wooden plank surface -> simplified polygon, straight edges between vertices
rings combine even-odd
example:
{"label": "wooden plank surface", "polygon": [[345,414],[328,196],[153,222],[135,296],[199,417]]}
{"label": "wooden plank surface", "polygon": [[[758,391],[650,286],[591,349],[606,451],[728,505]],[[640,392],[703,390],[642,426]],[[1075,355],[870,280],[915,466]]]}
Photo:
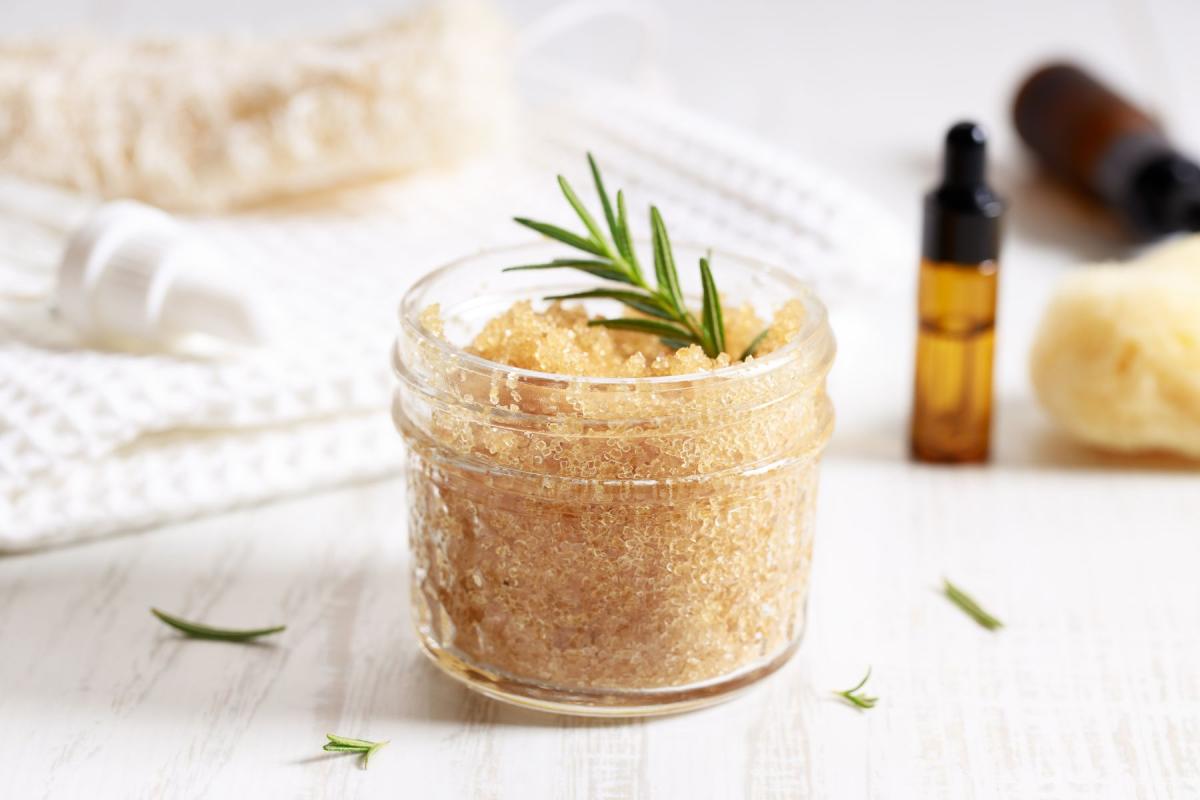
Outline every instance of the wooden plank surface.
{"label": "wooden plank surface", "polygon": [[[1064,52],[1085,58],[1157,105],[1194,152],[1200,151],[1200,100],[1193,89],[1200,6],[1190,2],[795,3],[671,1],[663,62],[679,99],[818,158],[891,205],[915,230],[919,194],[930,181],[940,130],[959,116],[975,115],[994,130],[997,180],[1014,199],[1003,281],[997,459],[989,468],[948,470],[910,465],[902,446],[910,376],[912,309],[907,296],[843,312],[833,319],[842,345],[833,384],[840,425],[824,464],[810,628],[799,656],[779,674],[732,703],[693,714],[653,721],[598,722],[537,715],[479,699],[439,675],[418,653],[408,619],[403,490],[395,481],[319,495],[92,545],[0,561],[0,793],[7,797],[458,797],[1189,798],[1200,792],[1200,475],[1173,461],[1100,457],[1061,439],[1035,409],[1024,375],[1027,341],[1053,281],[1083,254],[1114,252],[1112,244],[1065,226],[1078,212],[1032,176],[1007,126],[1006,100],[1018,76],[1040,56]],[[286,7],[302,18],[330,18],[335,10],[315,3],[217,3],[200,6],[114,0],[5,7],[0,22],[36,30],[84,16],[127,28],[175,19],[181,26],[223,15],[260,22]],[[261,647],[182,641],[148,614],[151,605],[229,625],[287,622],[288,632]],[[996,635],[975,627],[936,594],[943,574],[972,590],[1008,624]],[[393,740],[365,772],[320,750],[325,732]],[[853,684],[869,664],[880,706],[864,714],[837,703],[830,692]],[[548,4],[511,1],[515,16],[527,20]]]}

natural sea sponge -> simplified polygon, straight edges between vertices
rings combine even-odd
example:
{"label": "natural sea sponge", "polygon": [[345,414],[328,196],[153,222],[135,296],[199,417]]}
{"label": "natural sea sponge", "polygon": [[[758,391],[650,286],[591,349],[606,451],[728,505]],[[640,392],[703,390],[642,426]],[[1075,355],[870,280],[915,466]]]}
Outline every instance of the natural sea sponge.
{"label": "natural sea sponge", "polygon": [[1049,305],[1031,353],[1031,378],[1041,404],[1062,427],[1083,441],[1102,448],[1121,451],[1172,451],[1200,459],[1200,236],[1191,236],[1155,249],[1132,264],[1095,266],[1066,278]]}

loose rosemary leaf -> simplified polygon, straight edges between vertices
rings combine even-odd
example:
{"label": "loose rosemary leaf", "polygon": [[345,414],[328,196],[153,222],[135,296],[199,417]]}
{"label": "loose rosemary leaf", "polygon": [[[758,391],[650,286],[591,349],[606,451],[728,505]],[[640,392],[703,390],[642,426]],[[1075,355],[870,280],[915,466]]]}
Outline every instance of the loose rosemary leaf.
{"label": "loose rosemary leaf", "polygon": [[835,691],[834,694],[844,699],[853,706],[864,710],[873,708],[877,703],[879,698],[860,693],[861,690],[869,679],[872,671],[870,666],[866,673],[859,683],[850,689],[843,691]]}
{"label": "loose rosemary leaf", "polygon": [[325,752],[355,753],[361,756],[361,768],[366,769],[369,765],[370,756],[388,744],[388,740],[377,742],[338,736],[334,734],[327,734],[328,741],[322,748]]}
{"label": "loose rosemary leaf", "polygon": [[374,746],[376,743],[371,741],[340,736],[335,734],[327,734],[330,745],[344,747],[349,747],[363,749]]}
{"label": "loose rosemary leaf", "polygon": [[952,583],[948,579],[944,579],[944,585],[943,589],[945,596],[973,619],[981,626],[990,631],[996,630],[1003,627],[1003,623],[983,609],[974,599]]}
{"label": "loose rosemary leaf", "polygon": [[184,620],[155,608],[150,608],[152,614],[166,624],[194,638],[239,642],[244,642],[284,631],[287,627],[283,625],[252,629],[223,629]]}
{"label": "loose rosemary leaf", "polygon": [[362,756],[362,767],[364,770],[368,768],[370,760],[374,753],[386,746],[390,741],[382,741],[371,746]]}

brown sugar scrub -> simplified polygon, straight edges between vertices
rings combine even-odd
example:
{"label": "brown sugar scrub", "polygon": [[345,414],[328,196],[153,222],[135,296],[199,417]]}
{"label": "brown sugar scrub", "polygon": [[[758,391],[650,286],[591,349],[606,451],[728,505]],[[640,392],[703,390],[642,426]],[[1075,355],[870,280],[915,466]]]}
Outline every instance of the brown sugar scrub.
{"label": "brown sugar scrub", "polygon": [[[490,361],[536,371],[575,376],[638,378],[693,374],[729,366],[735,361],[726,351],[710,359],[697,344],[675,349],[641,333],[588,326],[590,318],[582,305],[566,306],[559,302],[537,312],[530,301],[519,301],[487,324],[466,350]],[[765,356],[787,342],[803,325],[804,308],[800,300],[791,300],[780,308],[755,351],[757,357]],[[730,351],[743,351],[765,326],[753,307],[747,304],[726,315],[726,327]],[[425,323],[433,332],[441,328],[436,307],[425,311]]]}
{"label": "brown sugar scrub", "polygon": [[[723,256],[739,275],[723,288],[756,308],[791,296],[778,312],[795,331],[762,341],[761,355],[733,365],[706,358],[696,345],[674,354],[648,335],[584,327],[608,340],[578,343],[578,311],[563,306],[538,318],[531,305],[511,303],[574,286],[537,284],[497,274],[512,253],[488,253],[445,268],[416,285],[405,301],[394,363],[399,379],[393,415],[409,446],[409,534],[414,558],[412,596],[422,644],[444,668],[492,696],[575,713],[634,714],[681,709],[711,701],[772,671],[786,660],[802,633],[812,545],[818,458],[832,428],[832,411],[823,385],[835,350],[823,307],[789,275]],[[523,324],[494,337],[498,317],[547,327],[536,336]],[[617,375],[589,375],[590,355]],[[481,287],[464,298],[460,286]],[[487,357],[523,361],[517,367]]]}
{"label": "brown sugar scrub", "polygon": [[[408,495],[414,617],[422,646],[441,668],[485,694],[533,707],[578,714],[621,715],[665,713],[712,703],[778,669],[794,651],[802,633],[812,550],[818,459],[832,429],[833,414],[824,386],[835,348],[822,304],[790,274],[726,254],[715,255],[725,310],[721,333],[697,323],[696,341],[680,347],[648,332],[598,324],[623,310],[613,298],[590,297],[559,302],[541,298],[592,291],[596,277],[570,270],[501,273],[501,268],[562,253],[551,243],[473,255],[431,274],[413,286],[403,303],[393,362],[398,379],[393,416],[409,448]],[[685,274],[678,291],[699,318],[705,288]],[[696,248],[674,247],[681,263],[707,253]],[[716,339],[725,347],[713,356],[706,353]],[[753,355],[731,357],[754,344]]]}

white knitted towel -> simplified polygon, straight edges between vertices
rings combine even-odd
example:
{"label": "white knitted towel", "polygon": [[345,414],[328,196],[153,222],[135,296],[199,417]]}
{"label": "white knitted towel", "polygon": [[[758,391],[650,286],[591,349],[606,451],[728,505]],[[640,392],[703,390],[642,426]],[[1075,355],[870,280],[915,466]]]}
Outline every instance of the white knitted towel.
{"label": "white knitted towel", "polygon": [[[261,285],[286,333],[267,348],[218,361],[80,349],[42,301],[13,296],[43,297],[48,273],[21,266],[56,260],[55,248],[44,231],[9,220],[0,234],[4,302],[0,306],[0,551],[28,550],[128,531],[314,489],[391,474],[402,464],[402,444],[390,426],[387,352],[395,329],[395,308],[405,288],[427,270],[469,251],[529,239],[509,218],[515,212],[571,224],[553,183],[560,171],[586,185],[584,150],[597,154],[610,187],[625,187],[633,210],[657,202],[676,237],[765,258],[810,278],[830,304],[890,282],[908,249],[903,233],[886,213],[821,170],[709,119],[612,87],[595,87],[586,95],[540,107],[521,152],[498,154],[455,171],[371,188],[316,206],[194,221],[202,235]],[[43,194],[38,214],[49,220],[78,216],[80,199]]]}

